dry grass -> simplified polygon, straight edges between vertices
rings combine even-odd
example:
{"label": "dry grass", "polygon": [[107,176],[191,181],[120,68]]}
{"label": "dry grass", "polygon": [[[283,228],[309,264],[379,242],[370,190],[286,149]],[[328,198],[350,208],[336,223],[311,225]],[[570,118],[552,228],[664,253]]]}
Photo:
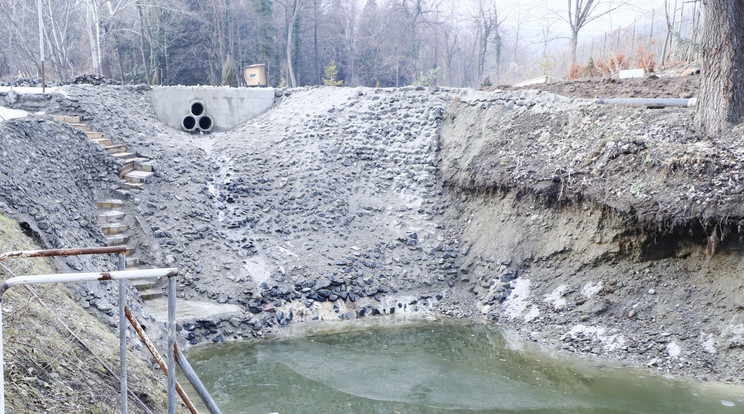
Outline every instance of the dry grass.
{"label": "dry grass", "polygon": [[[8,413],[72,412],[77,413],[120,413],[119,381],[108,374],[97,360],[73,338],[44,307],[37,302],[25,288],[17,287],[6,292],[3,302],[3,331],[6,389],[6,404]],[[103,324],[74,301],[69,290],[61,285],[33,287],[45,303],[51,309],[111,367],[118,367],[118,338]],[[164,387],[151,377],[152,369],[139,357],[130,352],[128,356],[131,388],[139,395],[146,394],[153,412],[164,412]],[[19,250],[38,249],[15,222],[0,215],[0,252]],[[47,259],[9,259],[4,262],[16,275],[51,273],[53,268]],[[130,413],[144,412],[131,401]],[[3,270],[3,279],[9,277]]]}

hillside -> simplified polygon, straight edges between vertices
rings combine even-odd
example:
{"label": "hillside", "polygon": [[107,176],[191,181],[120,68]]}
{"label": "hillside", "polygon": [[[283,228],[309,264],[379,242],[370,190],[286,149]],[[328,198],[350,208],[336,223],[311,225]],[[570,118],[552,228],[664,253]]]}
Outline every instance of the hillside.
{"label": "hillside", "polygon": [[[744,324],[738,314],[742,290],[740,241],[742,152],[740,129],[714,143],[695,134],[691,110],[614,107],[537,90],[480,91],[442,88],[305,88],[285,90],[270,111],[226,133],[191,135],[165,127],[151,114],[146,88],[69,86],[44,104],[48,112],[80,114],[88,124],[157,164],[151,183],[126,193],[125,211],[143,263],[149,266],[177,265],[181,269],[178,295],[182,300],[238,307],[239,312],[182,323],[184,345],[263,337],[280,332],[285,325],[317,320],[357,318],[380,314],[404,313],[481,319],[498,323],[545,348],[699,378],[740,382],[737,364],[744,346]],[[0,172],[0,206],[8,215],[26,223],[47,246],[103,242],[90,205],[119,184],[109,157],[78,134],[46,117],[5,122],[4,149],[30,161]],[[112,293],[95,286],[76,290],[81,301],[110,323],[112,316],[103,311],[115,303]],[[49,159],[68,160],[66,167],[49,169]],[[107,264],[69,262],[70,267]],[[136,301],[147,316],[148,302]],[[68,210],[57,199],[74,203]],[[64,192],[50,182],[65,183]],[[52,181],[31,179],[46,174]]]}

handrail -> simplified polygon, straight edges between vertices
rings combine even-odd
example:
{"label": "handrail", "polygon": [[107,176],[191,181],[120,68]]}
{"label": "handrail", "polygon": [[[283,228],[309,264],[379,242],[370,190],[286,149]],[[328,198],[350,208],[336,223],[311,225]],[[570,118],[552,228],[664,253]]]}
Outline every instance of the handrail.
{"label": "handrail", "polygon": [[128,250],[127,246],[110,246],[104,247],[82,248],[58,249],[35,250],[19,251],[13,251],[0,254],[0,262],[8,258],[21,258],[44,257],[84,255],[118,253],[119,254],[124,253]]}
{"label": "handrail", "polygon": [[[17,251],[0,254],[0,262],[8,258],[33,257],[43,257],[119,253],[119,271],[15,276],[5,280],[0,286],[0,414],[5,414],[4,362],[3,355],[2,326],[2,301],[4,293],[13,286],[41,284],[119,280],[120,336],[121,384],[121,392],[122,414],[127,414],[127,393],[126,356],[126,322],[124,312],[126,297],[124,280],[133,279],[168,277],[168,345],[171,350],[175,349],[175,308],[176,290],[175,277],[179,273],[176,268],[149,269],[143,270],[123,270],[125,266],[124,253],[129,249],[125,246],[112,246],[106,247]],[[169,369],[168,382],[168,414],[175,414],[175,356],[169,351],[168,365]]]}
{"label": "handrail", "polygon": [[144,269],[106,272],[78,273],[31,275],[17,276],[9,279],[0,284],[0,304],[2,301],[2,296],[9,288],[14,286],[44,284],[77,282],[96,281],[121,280],[155,278],[176,276],[178,272],[176,268],[163,268],[161,269]]}
{"label": "handrail", "polygon": [[174,354],[177,361],[189,381],[200,397],[202,401],[209,410],[211,414],[222,414],[220,410],[206,388],[203,384],[194,370],[189,363],[185,356],[175,344],[174,346]]}
{"label": "handrail", "polygon": [[[168,376],[168,369],[162,357],[141,326],[134,316],[129,307],[124,307],[126,316],[132,326],[140,337],[142,341],[164,373]],[[176,390],[181,397],[184,403],[192,414],[199,414],[197,410],[185,392],[176,380]]]}

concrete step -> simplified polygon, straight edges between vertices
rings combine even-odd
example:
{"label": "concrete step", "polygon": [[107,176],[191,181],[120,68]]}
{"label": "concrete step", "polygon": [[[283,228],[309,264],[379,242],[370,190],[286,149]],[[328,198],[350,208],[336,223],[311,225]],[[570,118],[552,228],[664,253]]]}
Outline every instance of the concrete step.
{"label": "concrete step", "polygon": [[87,132],[90,131],[91,131],[91,127],[85,124],[79,123],[66,123],[70,126],[74,128],[80,129]]}
{"label": "concrete step", "polygon": [[132,285],[139,291],[143,291],[154,288],[157,284],[157,279],[134,279],[136,280],[132,280]]}
{"label": "concrete step", "polygon": [[107,199],[105,200],[100,200],[95,202],[95,205],[99,208],[106,209],[115,208],[119,208],[123,205],[123,201],[118,199]]}
{"label": "concrete step", "polygon": [[133,153],[122,151],[124,152],[110,153],[110,154],[115,157],[122,159],[125,159],[130,157],[134,155]]}
{"label": "concrete step", "polygon": [[144,162],[150,161],[150,159],[149,158],[141,157],[133,157],[125,160],[125,162],[141,163]]}
{"label": "concrete step", "polygon": [[128,257],[132,255],[136,252],[136,247],[130,244],[131,245],[127,245],[127,249],[124,253],[124,255]]}
{"label": "concrete step", "polygon": [[126,145],[120,144],[116,145],[114,145],[104,146],[104,149],[110,154],[114,154],[119,153],[126,152]]}
{"label": "concrete step", "polygon": [[108,138],[94,138],[90,140],[96,143],[105,147],[110,146],[114,145],[113,144]]}
{"label": "concrete step", "polygon": [[102,132],[86,131],[86,133],[89,139],[98,139],[103,138],[103,134]]}
{"label": "concrete step", "polygon": [[147,301],[156,299],[160,298],[164,296],[162,290],[153,288],[155,289],[142,290],[144,291],[139,291],[139,295],[143,300]]}
{"label": "concrete step", "polygon": [[126,267],[127,269],[136,267],[137,266],[140,264],[140,259],[138,258],[127,258],[126,261]]}
{"label": "concrete step", "polygon": [[135,170],[136,166],[134,162],[129,162],[131,163],[126,163],[119,167],[118,172],[119,178],[123,178],[126,174]]}
{"label": "concrete step", "polygon": [[127,214],[123,212],[118,210],[112,210],[106,211],[98,214],[98,221],[101,223],[115,223],[121,221]]}
{"label": "concrete step", "polygon": [[154,166],[154,162],[150,160],[147,161],[135,163],[135,169],[140,171],[149,172],[153,172],[155,171]]}
{"label": "concrete step", "polygon": [[55,121],[67,123],[80,123],[80,119],[79,116],[60,115],[56,115],[52,117]]}
{"label": "concrete step", "polygon": [[119,235],[112,235],[105,237],[107,245],[112,246],[116,246],[126,244],[129,239],[129,236],[125,235],[117,234]]}
{"label": "concrete step", "polygon": [[121,233],[126,232],[129,228],[129,226],[121,223],[106,223],[101,225],[101,229],[104,234],[112,235]]}
{"label": "concrete step", "polygon": [[149,172],[154,172],[154,162],[148,158],[138,157],[129,158],[124,160],[122,166],[130,163],[134,165],[134,170]]}
{"label": "concrete step", "polygon": [[133,196],[129,190],[121,188],[119,188],[112,191],[112,195],[122,200],[127,200],[131,198],[133,198]]}
{"label": "concrete step", "polygon": [[117,183],[120,189],[129,190],[127,191],[137,190],[141,189],[144,185],[144,183],[136,183],[125,180],[122,180]]}
{"label": "concrete step", "polygon": [[153,172],[139,171],[135,170],[125,174],[124,178],[128,181],[132,183],[147,183],[151,182],[151,178],[154,174]]}

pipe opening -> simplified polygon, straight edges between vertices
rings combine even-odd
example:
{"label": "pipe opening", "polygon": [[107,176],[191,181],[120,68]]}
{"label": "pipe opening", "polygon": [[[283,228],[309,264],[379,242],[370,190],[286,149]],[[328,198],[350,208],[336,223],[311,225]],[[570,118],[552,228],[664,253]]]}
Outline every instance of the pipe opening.
{"label": "pipe opening", "polygon": [[211,117],[207,116],[204,116],[199,119],[199,127],[201,130],[206,132],[211,130],[213,123]]}
{"label": "pipe opening", "polygon": [[182,126],[185,131],[193,131],[196,126],[197,122],[195,118],[190,115],[186,115],[188,116],[185,116],[182,122]]}
{"label": "pipe opening", "polygon": [[202,102],[196,101],[191,103],[191,114],[195,116],[199,116],[203,114],[205,110],[204,104]]}

